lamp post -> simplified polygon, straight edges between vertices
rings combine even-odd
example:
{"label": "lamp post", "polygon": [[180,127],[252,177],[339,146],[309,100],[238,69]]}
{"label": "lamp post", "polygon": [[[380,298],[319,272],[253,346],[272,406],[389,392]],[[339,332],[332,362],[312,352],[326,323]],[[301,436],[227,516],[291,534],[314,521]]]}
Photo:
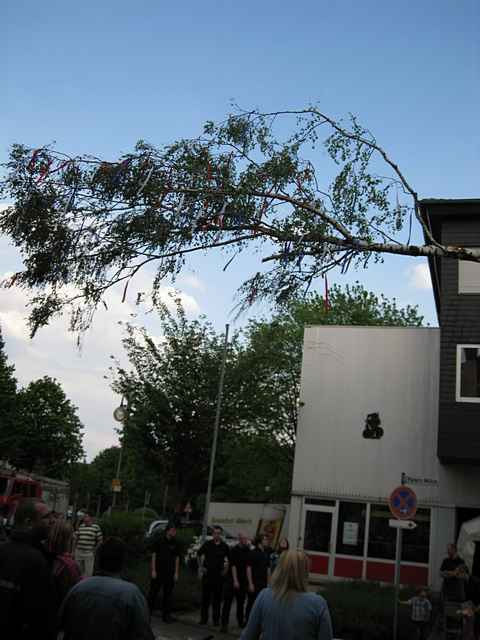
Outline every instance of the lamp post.
{"label": "lamp post", "polygon": [[[112,501],[112,508],[115,508],[116,504],[117,493],[121,490],[121,485],[119,485],[121,471],[123,451],[123,438],[120,444],[120,449],[119,456],[117,464],[116,476],[115,480],[118,482],[112,487],[113,494]],[[122,423],[124,428],[128,417],[128,397],[127,400],[127,406],[124,405],[124,396],[122,396],[121,402],[119,406],[114,410],[113,415],[114,419],[118,422]]]}
{"label": "lamp post", "polygon": [[205,540],[207,534],[208,516],[211,498],[212,486],[218,435],[221,411],[223,395],[223,390],[228,342],[229,324],[226,324],[224,346],[221,366],[217,399],[216,412],[214,426],[214,432],[210,460],[209,476],[208,481],[202,530],[202,539]]}

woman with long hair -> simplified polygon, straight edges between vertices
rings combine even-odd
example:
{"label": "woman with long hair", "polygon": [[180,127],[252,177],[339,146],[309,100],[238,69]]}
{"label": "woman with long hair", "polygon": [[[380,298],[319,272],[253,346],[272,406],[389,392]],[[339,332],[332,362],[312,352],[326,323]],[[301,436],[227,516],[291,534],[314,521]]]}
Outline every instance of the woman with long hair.
{"label": "woman with long hair", "polygon": [[48,550],[54,558],[52,569],[57,595],[57,604],[59,608],[70,589],[81,579],[81,574],[79,566],[73,558],[71,554],[73,538],[73,528],[69,523],[63,520],[56,520],[50,530],[48,541]]}
{"label": "woman with long hair", "polygon": [[274,571],[282,554],[283,553],[289,550],[289,540],[285,537],[279,540],[276,550],[271,555],[270,560],[270,564],[271,572]]}
{"label": "woman with long hair", "polygon": [[308,559],[304,552],[289,550],[281,554],[278,565],[272,576],[271,587],[262,590],[255,602],[248,623],[241,636],[241,640],[258,640],[261,636],[263,640],[332,640],[333,636],[331,621],[327,603],[322,596],[308,592]]}

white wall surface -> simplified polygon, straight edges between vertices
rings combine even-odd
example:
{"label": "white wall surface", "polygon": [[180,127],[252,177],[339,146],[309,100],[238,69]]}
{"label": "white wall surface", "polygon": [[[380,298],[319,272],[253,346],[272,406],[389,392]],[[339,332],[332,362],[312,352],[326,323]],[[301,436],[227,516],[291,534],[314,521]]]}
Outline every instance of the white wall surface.
{"label": "white wall surface", "polygon": [[[480,505],[480,467],[441,466],[437,457],[439,360],[440,329],[420,328],[314,326],[305,329],[301,390],[301,401],[292,490],[296,494],[362,498],[374,500],[385,500],[400,482],[402,471],[411,476],[426,477],[439,480],[438,486],[414,486],[420,504]],[[362,435],[367,414],[379,412],[384,435],[380,440],[365,440]]]}
{"label": "white wall surface", "polygon": [[281,533],[281,537],[288,535],[288,517],[289,505],[277,504],[211,502],[208,521],[210,525],[218,524],[231,534],[236,535],[241,531],[251,538],[255,536],[260,519],[276,519],[285,514],[284,520]]}

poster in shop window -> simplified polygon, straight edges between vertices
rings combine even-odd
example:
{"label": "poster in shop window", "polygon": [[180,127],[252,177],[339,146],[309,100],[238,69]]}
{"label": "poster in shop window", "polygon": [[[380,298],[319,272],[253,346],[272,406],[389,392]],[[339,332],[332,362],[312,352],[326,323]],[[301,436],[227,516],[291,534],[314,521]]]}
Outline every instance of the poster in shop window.
{"label": "poster in shop window", "polygon": [[358,542],[358,534],[359,524],[356,522],[344,522],[343,529],[343,533],[342,542],[344,545],[357,546]]}

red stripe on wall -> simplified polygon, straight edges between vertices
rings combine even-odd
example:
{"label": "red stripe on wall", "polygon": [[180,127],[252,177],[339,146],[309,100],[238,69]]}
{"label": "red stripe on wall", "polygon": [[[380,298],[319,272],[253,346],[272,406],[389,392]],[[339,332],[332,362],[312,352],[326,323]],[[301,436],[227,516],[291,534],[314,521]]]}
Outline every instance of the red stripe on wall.
{"label": "red stripe on wall", "polygon": [[363,561],[358,559],[348,558],[336,558],[335,561],[334,572],[334,576],[338,577],[353,578],[362,578],[362,573]]}
{"label": "red stripe on wall", "polygon": [[[416,566],[401,564],[400,579],[401,584],[410,585],[416,585],[420,586],[428,584],[428,567]],[[372,561],[367,561],[367,569],[366,574],[367,580],[373,580],[394,583],[395,564],[390,563],[376,562]]]}
{"label": "red stripe on wall", "polygon": [[329,556],[325,556],[309,555],[310,563],[310,573],[324,574],[324,575],[328,574]]}
{"label": "red stripe on wall", "polygon": [[422,586],[428,584],[428,567],[410,566],[406,566],[402,565],[400,573],[400,580],[402,584],[415,585]]}
{"label": "red stripe on wall", "polygon": [[371,580],[394,583],[394,565],[380,562],[367,561],[367,567],[366,576],[367,580]]}

